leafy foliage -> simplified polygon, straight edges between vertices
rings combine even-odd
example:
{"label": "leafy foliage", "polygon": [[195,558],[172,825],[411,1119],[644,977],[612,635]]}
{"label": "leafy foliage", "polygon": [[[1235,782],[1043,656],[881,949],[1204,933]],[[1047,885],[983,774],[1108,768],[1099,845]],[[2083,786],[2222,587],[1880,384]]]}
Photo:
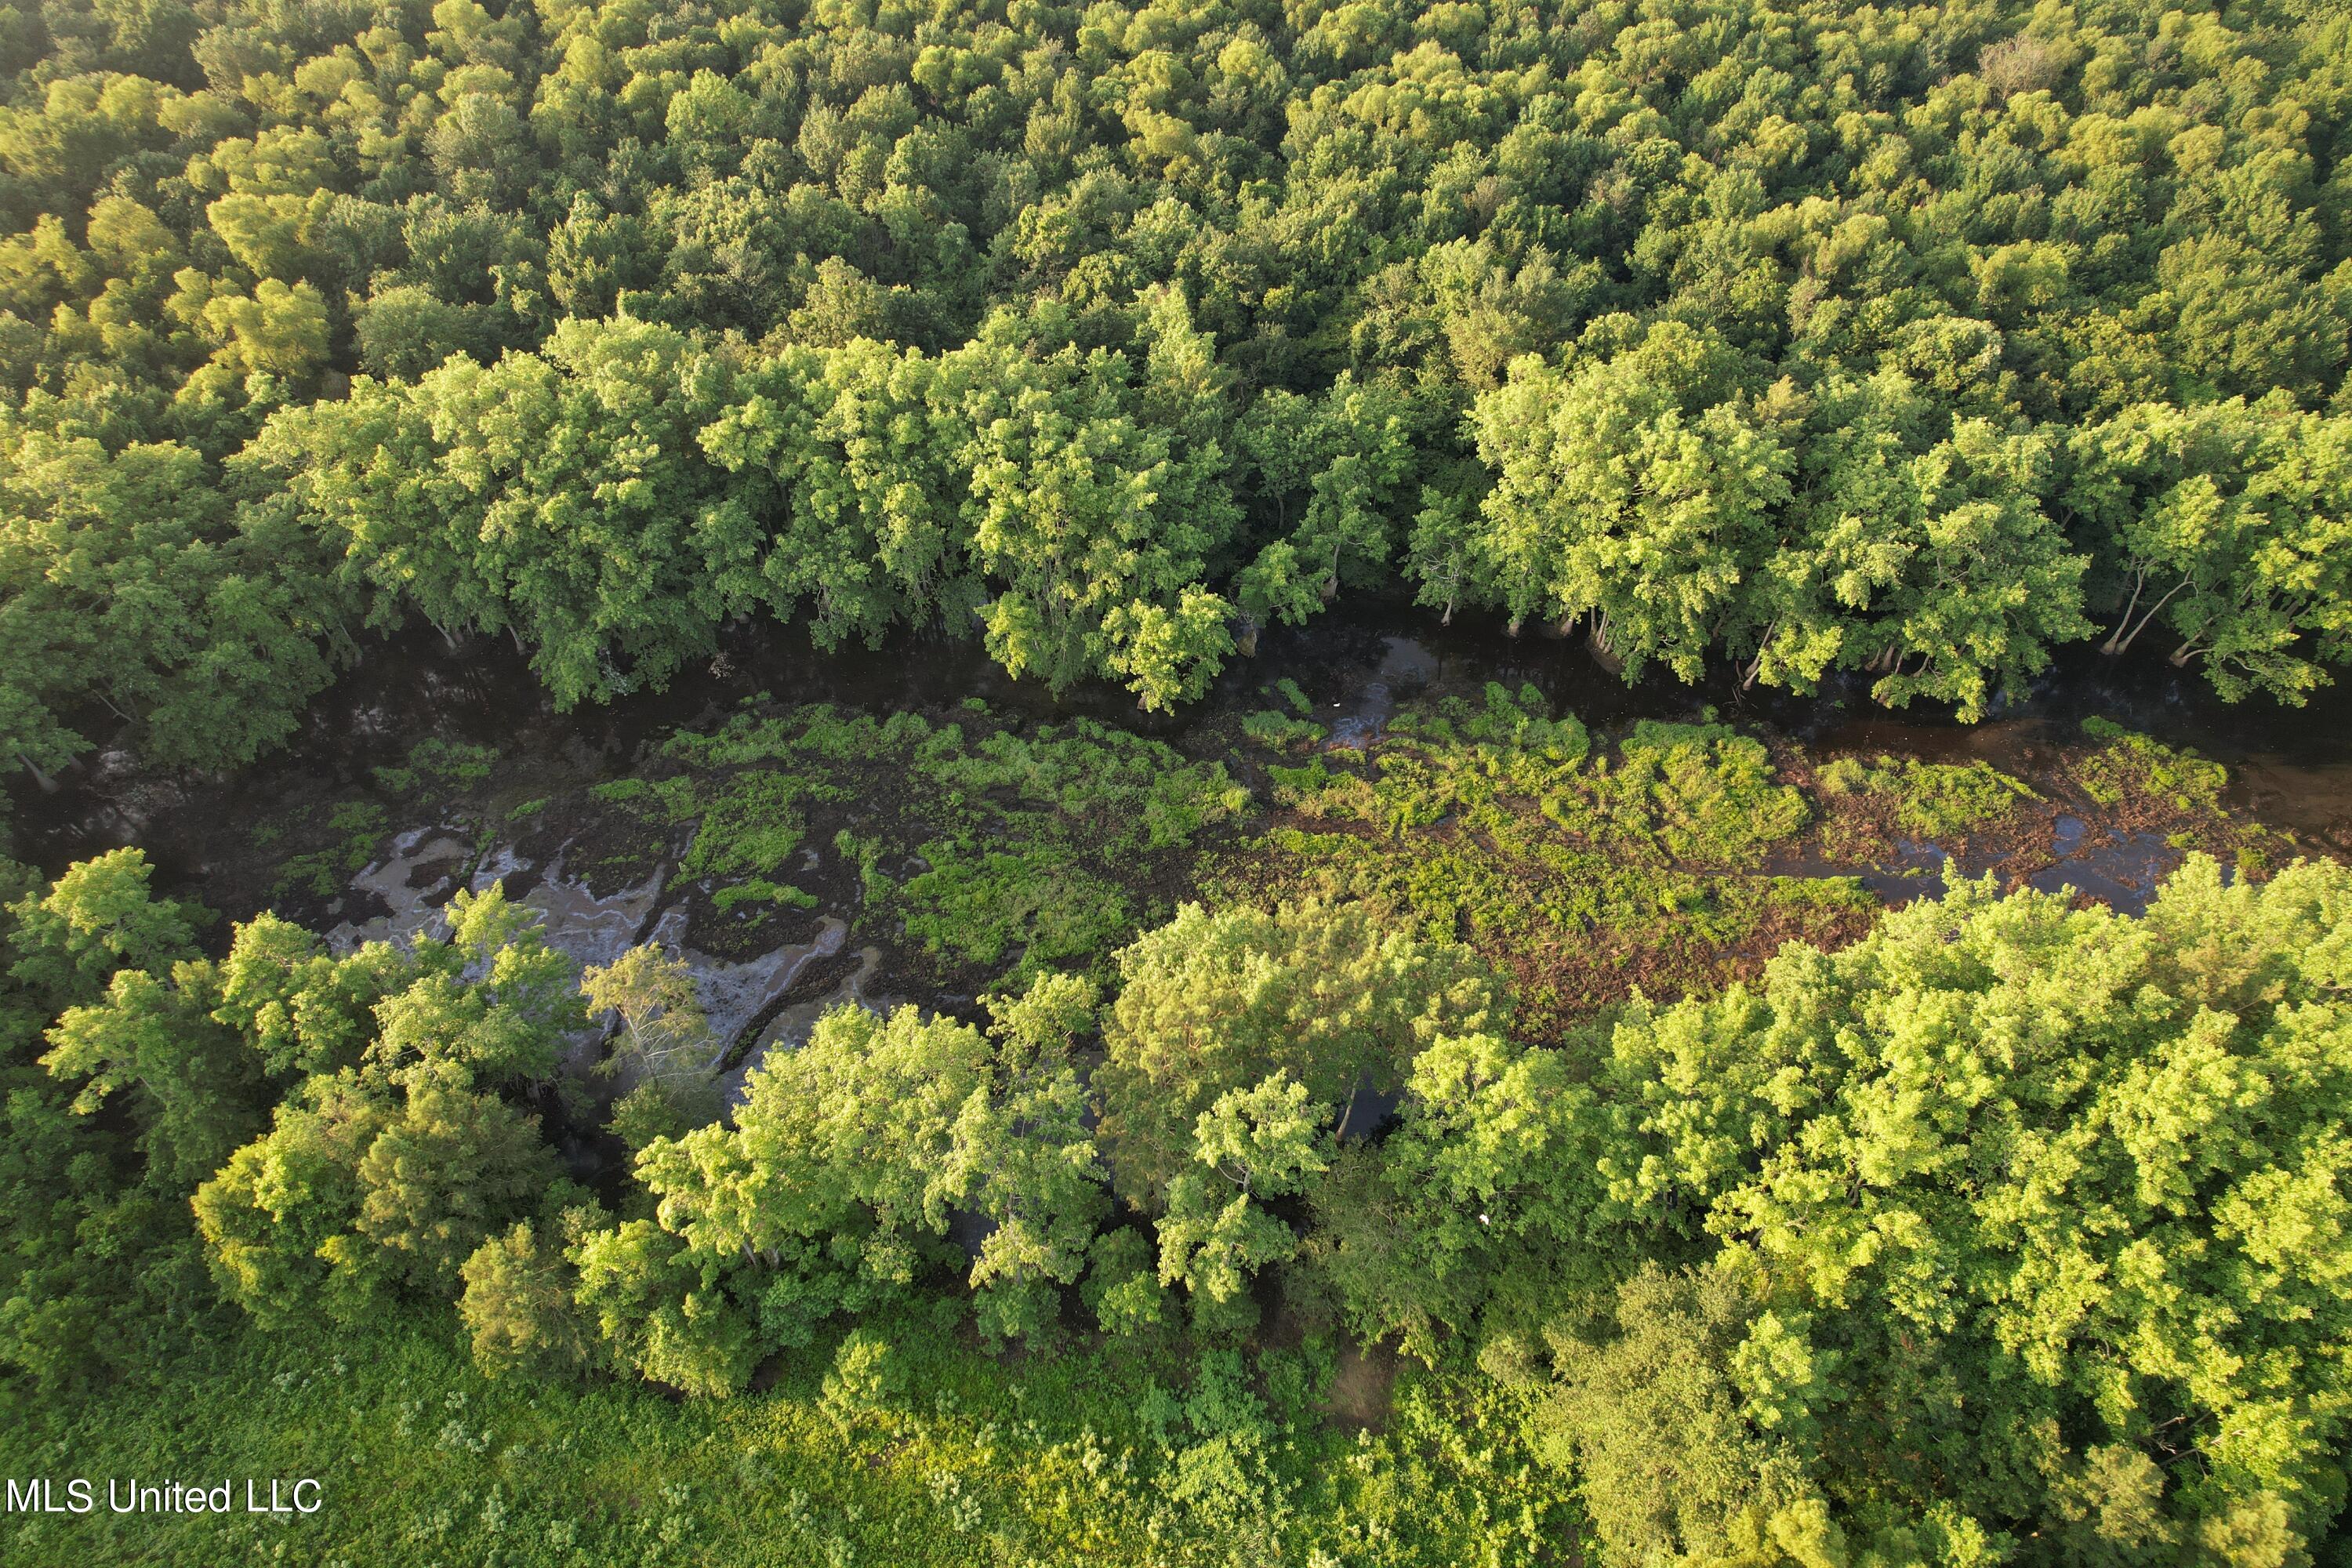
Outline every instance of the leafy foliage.
{"label": "leafy foliage", "polygon": [[1987,712],[2074,639],[2128,650],[2150,624],[2222,694],[2301,701],[2352,653],[2345,574],[2352,316],[2341,194],[2343,20],[2326,9],[1903,5],[1865,17],[1807,0],[1557,17],[1413,5],[1328,13],[1030,6],[941,16],[729,5],[305,6],[20,7],[0,69],[0,750],[44,777],[120,738],[159,766],[228,767],[282,740],[366,629],[404,621],[517,640],[560,706],[660,687],[748,616],[802,620],[820,647],[940,626],[1055,688],[1107,679],[1154,709],[1196,698],[1230,657],[1347,593],[1397,583],[1444,613],[1585,625],[1605,661],[1811,690],[1834,671],[1868,671],[1880,700]]}

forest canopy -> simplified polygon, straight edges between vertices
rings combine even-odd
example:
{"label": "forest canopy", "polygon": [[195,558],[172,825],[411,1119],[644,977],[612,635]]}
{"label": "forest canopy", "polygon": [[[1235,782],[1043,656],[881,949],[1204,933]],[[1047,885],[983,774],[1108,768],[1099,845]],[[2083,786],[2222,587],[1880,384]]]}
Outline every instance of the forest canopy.
{"label": "forest canopy", "polygon": [[[1355,599],[1580,647],[1617,673],[1991,714],[2074,647],[2171,666],[2222,700],[2302,705],[2352,662],[2352,16],[2331,2],[1195,0],[22,0],[0,5],[0,769],[33,781],[158,769],[234,823],[195,858],[142,805],[0,883],[0,1459],[215,1394],[191,1346],[310,1389],[277,1351],[410,1334],[443,1381],[320,1411],[392,1430],[404,1458],[370,1479],[406,1533],[351,1556],[424,1561],[476,1522],[514,1562],[686,1561],[687,1473],[814,1563],[808,1466],[898,1489],[868,1532],[931,1530],[929,1560],[1098,1561],[1110,1542],[1171,1565],[1581,1560],[1624,1568],[2296,1568],[2344,1557],[2352,1387],[2352,870],[2222,806],[2223,769],[2099,720],[2040,788],[1991,764],[1808,752],[1695,713],[1597,733],[1527,686],[1347,721],[1286,677],[1174,747],[1097,722],[740,705],[593,783],[436,733],[355,800],[232,798],[339,675],[396,636],[516,652],[558,713],[658,690],[770,634],[820,650],[953,637],[1056,696],[1099,682],[1157,711],[1195,701],[1266,635]],[[572,1474],[569,1433],[488,1449],[457,1379],[684,1432],[761,1396],[772,1441]],[[2094,906],[2057,864],[2074,810],[2147,864],[2144,917]],[[618,879],[648,909],[590,951],[543,910]],[[975,1534],[983,1489],[1022,1468],[1067,1532]],[[1128,1398],[1100,1442],[1045,1411],[1094,1370]],[[956,1408],[962,1373],[915,1389],[913,1367],[986,1368],[1011,1406]],[[427,1447],[473,1472],[436,1493],[404,1480]],[[968,1470],[935,1468],[928,1437],[962,1422]],[[514,1482],[533,1444],[563,1489]]]}
{"label": "forest canopy", "polygon": [[1974,719],[2075,640],[2194,668],[2221,694],[2300,701],[2352,655],[2352,19],[2326,5],[1644,4],[1048,5],[466,0],[52,0],[0,15],[0,743],[38,773],[118,741],[158,765],[226,766],[273,744],[372,632],[404,624],[516,641],[560,706],[659,686],[746,618],[798,622],[821,647],[942,628],[1054,687],[1107,679],[1153,708],[1187,700],[1266,626],[1300,623],[1343,593],[1392,593],[1519,629],[1577,630],[1631,679],[1654,665],[1802,691],[1860,670],[1882,702],[1940,701]]}
{"label": "forest canopy", "polygon": [[[751,1069],[729,1118],[695,1097],[712,1042],[683,964],[652,946],[582,972],[499,887],[454,899],[440,933],[337,950],[274,914],[237,924],[217,959],[194,947],[195,910],[152,895],[145,858],[131,849],[87,862],[8,906],[0,1387],[58,1397],[214,1317],[213,1292],[264,1328],[319,1331],[410,1312],[461,1329],[485,1374],[551,1382],[618,1373],[706,1399],[740,1395],[775,1357],[834,1344],[825,1399],[850,1411],[892,1407],[891,1325],[932,1303],[994,1346],[1063,1347],[1082,1309],[1089,1334],[1144,1354],[1182,1334],[1214,1358],[1248,1341],[1265,1303],[1478,1378],[1518,1411],[1537,1465],[1580,1502],[1603,1562],[1626,1564],[2297,1564],[2345,1505],[2341,1451],[2352,1416],[2347,965],[2352,879],[2337,863],[2298,861],[2255,886],[2193,857],[2137,920],[1984,879],[1893,912],[1845,950],[1787,944],[1752,985],[1608,1010],[1554,1047],[1520,1043],[1505,987],[1463,946],[1381,927],[1360,904],[1181,910],[1116,954],[1116,999],[1083,975],[1048,973],[987,999],[984,1022],[844,1004]],[[559,1049],[594,1010],[617,1016],[616,1058],[638,1076],[610,1120],[629,1157],[601,1194],[567,1177],[538,1111],[563,1101]],[[1378,1138],[1350,1103],[1366,1082],[1391,1095]],[[976,1247],[951,1237],[958,1214],[986,1220]]]}

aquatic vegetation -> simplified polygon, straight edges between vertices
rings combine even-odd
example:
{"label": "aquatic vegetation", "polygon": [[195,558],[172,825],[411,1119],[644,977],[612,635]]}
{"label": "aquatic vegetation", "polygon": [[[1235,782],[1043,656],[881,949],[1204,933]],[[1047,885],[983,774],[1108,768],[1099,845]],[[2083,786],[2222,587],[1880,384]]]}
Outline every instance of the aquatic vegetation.
{"label": "aquatic vegetation", "polygon": [[2070,778],[2085,797],[2102,808],[2103,829],[2111,836],[2137,832],[2160,834],[2175,850],[2203,850],[2234,865],[2240,875],[2261,878],[2298,852],[2294,837],[2229,809],[2224,799],[2230,780],[2227,768],[2188,749],[2174,748],[2103,719],[2092,718],[2083,723],[2085,734],[2100,744],[2073,761]]}
{"label": "aquatic vegetation", "polygon": [[806,805],[842,799],[840,787],[803,774],[750,767],[716,784],[667,793],[665,800],[673,819],[695,821],[695,833],[680,864],[687,874],[723,878],[743,876],[765,877],[781,869],[794,854],[808,831]]}
{"label": "aquatic vegetation", "polygon": [[712,894],[712,903],[721,911],[730,910],[742,904],[765,903],[803,909],[815,908],[819,900],[816,897],[795,887],[756,879],[722,887]]}
{"label": "aquatic vegetation", "polygon": [[411,748],[404,766],[373,768],[373,776],[380,787],[394,795],[421,794],[435,795],[463,793],[487,781],[496,766],[497,753],[494,748],[430,736]]}
{"label": "aquatic vegetation", "polygon": [[2158,803],[2180,812],[2219,816],[2228,779],[2227,769],[2188,750],[2172,748],[2107,720],[2094,718],[2084,721],[2084,733],[2102,744],[2075,765],[2074,778],[2085,795],[2103,806],[2121,807],[2133,803]]}
{"label": "aquatic vegetation", "polygon": [[251,847],[275,860],[261,888],[272,901],[314,905],[341,896],[353,876],[377,858],[394,830],[425,822],[447,826],[483,841],[496,825],[522,825],[548,806],[547,796],[523,801],[501,813],[488,809],[481,789],[495,772],[499,754],[492,747],[429,736],[411,747],[403,764],[370,769],[373,795],[299,809],[257,824],[249,833]]}
{"label": "aquatic vegetation", "polygon": [[1273,710],[1262,710],[1246,715],[1240,723],[1243,734],[1255,744],[1277,751],[1288,751],[1315,744],[1324,739],[1328,732],[1323,725]]}
{"label": "aquatic vegetation", "polygon": [[1396,909],[1432,935],[1466,940],[1515,979],[1526,1027],[1541,1038],[1633,989],[1698,984],[1750,968],[1780,940],[1800,935],[1832,942],[1863,925],[1876,902],[1850,879],[1771,876],[1764,863],[1805,827],[1812,814],[1801,792],[1780,779],[1766,745],[1725,725],[1641,723],[1602,751],[1574,715],[1551,716],[1532,687],[1514,694],[1493,685],[1477,703],[1454,697],[1404,710],[1366,754],[1320,753],[1303,767],[1268,766],[1282,812],[1264,833],[1222,858],[1216,885],[1229,896],[1265,900],[1308,896],[1371,900]]}
{"label": "aquatic vegetation", "polygon": [[1823,828],[1823,848],[1841,859],[1862,860],[1890,855],[1905,838],[1954,849],[1970,836],[2015,820],[2022,807],[2043,798],[2024,783],[1980,760],[1956,764],[1881,755],[1869,763],[1851,756],[1824,763],[1815,773],[1815,789],[1828,814]]}
{"label": "aquatic vegetation", "polygon": [[375,801],[357,800],[337,804],[327,812],[323,832],[332,840],[327,847],[287,857],[280,865],[272,889],[279,894],[301,891],[321,899],[331,898],[341,890],[352,876],[367,867],[390,829],[385,809]]}
{"label": "aquatic vegetation", "polygon": [[646,773],[590,786],[582,803],[598,816],[583,834],[587,842],[625,847],[603,875],[635,881],[677,841],[679,874],[696,883],[694,942],[715,952],[776,942],[768,915],[825,904],[852,917],[857,938],[898,951],[930,983],[975,990],[1051,968],[1094,968],[1187,887],[1192,852],[1202,835],[1234,822],[1249,797],[1219,763],[1190,762],[1161,743],[1083,720],[1021,731],[980,708],[944,724],[906,712],[879,719],[822,707],[740,710],[715,731],[675,735]]}

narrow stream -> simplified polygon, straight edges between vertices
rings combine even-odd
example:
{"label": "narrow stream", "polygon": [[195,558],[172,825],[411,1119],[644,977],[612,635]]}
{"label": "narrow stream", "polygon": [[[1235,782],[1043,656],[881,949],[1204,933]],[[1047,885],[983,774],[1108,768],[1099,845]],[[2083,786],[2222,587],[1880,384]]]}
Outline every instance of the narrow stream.
{"label": "narrow stream", "polygon": [[[2294,834],[2305,849],[2352,856],[2352,692],[2326,691],[2305,710],[2215,702],[2200,682],[2154,659],[2120,664],[2078,648],[2021,701],[1970,727],[1931,712],[1890,713],[1869,701],[1866,680],[1842,681],[1814,699],[1740,690],[1728,676],[1691,687],[1658,674],[1630,687],[1572,642],[1501,635],[1392,607],[1327,616],[1303,630],[1266,635],[1255,658],[1231,665],[1208,698],[1177,714],[1141,714],[1123,691],[1093,686],[1055,700],[1039,685],[1013,681],[974,645],[937,638],[818,655],[793,628],[746,628],[718,659],[662,692],[559,716],[505,639],[479,638],[456,650],[430,634],[384,641],[317,704],[292,744],[233,779],[174,783],[140,776],[118,752],[85,758],[50,795],[14,782],[14,855],[53,877],[73,859],[135,842],[158,867],[158,885],[242,918],[259,905],[254,877],[256,826],[367,788],[371,768],[398,764],[418,741],[434,736],[496,749],[501,784],[551,795],[632,769],[678,728],[706,728],[751,698],[828,702],[852,711],[950,716],[970,696],[1025,718],[1089,715],[1204,754],[1222,752],[1212,721],[1281,704],[1269,689],[1286,679],[1302,689],[1335,747],[1368,747],[1414,698],[1528,683],[1604,734],[1644,719],[1687,721],[1706,713],[1803,746],[1811,755],[1985,763],[2030,781],[2050,776],[2060,747],[2080,740],[2083,719],[2101,716],[2228,765],[2231,807]],[[634,942],[682,942],[686,919],[662,879],[599,893],[564,873],[561,853],[534,865],[504,841],[476,843],[453,824],[396,820],[392,842],[324,910],[338,944],[420,930],[461,881],[481,889],[495,879],[546,913],[550,937],[585,963],[606,962]],[[845,949],[847,910],[826,910],[815,936],[740,962],[688,951],[735,1074],[757,1045],[804,1029],[824,1000],[867,994],[874,952]],[[2026,879],[2047,890],[2070,888],[2134,911],[2179,855],[2154,835],[2108,831],[2092,803],[2056,799],[2047,807],[2052,863]],[[1936,890],[1948,868],[1944,847],[1908,840],[1883,865],[1775,867],[1801,874],[1854,873],[1891,903]]]}
{"label": "narrow stream", "polygon": [[71,861],[121,844],[142,844],[170,883],[201,882],[216,830],[299,802],[349,792],[428,734],[495,747],[505,760],[560,775],[623,767],[679,728],[706,724],[758,694],[874,713],[950,710],[970,696],[1029,717],[1084,714],[1184,745],[1188,735],[1223,715],[1274,706],[1266,688],[1287,677],[1307,691],[1336,744],[1366,745],[1404,701],[1427,692],[1476,693],[1487,681],[1535,684],[1555,706],[1605,731],[1644,719],[1687,721],[1711,707],[1727,721],[1801,742],[1814,752],[1989,763],[2029,774],[2043,750],[2100,716],[2229,765],[2232,805],[2314,845],[2352,854],[2352,688],[2332,687],[2299,710],[2262,700],[2223,705],[2198,679],[2155,658],[2111,661],[2086,647],[2071,648],[2024,700],[1970,727],[1925,707],[1894,713],[1870,701],[1866,678],[1842,678],[1813,697],[1739,689],[1727,672],[1690,686],[1659,671],[1631,686],[1593,661],[1580,643],[1454,626],[1402,606],[1328,613],[1303,629],[1267,632],[1255,658],[1233,661],[1205,698],[1175,714],[1144,714],[1122,690],[1093,684],[1055,700],[1039,683],[1013,680],[974,644],[933,637],[818,654],[795,627],[745,627],[709,667],[686,673],[667,689],[558,715],[508,641],[480,637],[454,650],[431,632],[382,640],[315,705],[290,743],[231,780],[179,784],[139,776],[122,752],[97,752],[68,769],[54,795],[13,777],[12,854],[52,876]]}

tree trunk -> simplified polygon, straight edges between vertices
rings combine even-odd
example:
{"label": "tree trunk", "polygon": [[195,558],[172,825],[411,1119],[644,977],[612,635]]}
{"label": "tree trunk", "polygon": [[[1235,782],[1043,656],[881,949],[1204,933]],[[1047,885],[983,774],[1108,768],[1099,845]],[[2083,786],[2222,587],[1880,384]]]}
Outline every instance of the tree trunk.
{"label": "tree trunk", "polygon": [[[2153,620],[2168,600],[2187,585],[2189,579],[2185,577],[2155,603],[2126,635],[2123,625],[2119,624],[2116,632],[2102,647],[2102,652],[2113,656],[2119,656],[2127,651],[2137,637]],[[2127,608],[2126,620],[2130,617]]]}
{"label": "tree trunk", "polygon": [[2198,651],[2197,639],[2193,637],[2179,647],[2169,657],[2169,662],[2177,668],[2186,668]]}
{"label": "tree trunk", "polygon": [[1610,618],[1604,611],[1593,619],[1588,639],[1589,650],[1597,662],[1612,673],[1622,673],[1624,662],[1614,650],[1610,635]]}
{"label": "tree trunk", "polygon": [[56,794],[59,788],[58,783],[38,765],[22,752],[17,752],[18,762],[34,778],[39,789],[45,794]]}
{"label": "tree trunk", "polygon": [[2112,656],[2121,653],[2122,646],[2118,639],[2123,637],[2126,627],[2131,624],[2133,615],[2145,584],[2147,574],[2144,569],[2135,574],[2133,592],[2114,631],[2102,646],[2101,653]]}
{"label": "tree trunk", "polygon": [[1351,1091],[1335,1132],[1335,1143],[1344,1142],[1355,1110],[1360,1092],[1361,1078],[1360,1073]]}
{"label": "tree trunk", "polygon": [[1759,637],[1758,650],[1753,659],[1748,663],[1742,673],[1740,689],[1744,691],[1751,689],[1759,678],[1771,638],[1777,631],[1780,624],[1777,619],[1768,625]]}

